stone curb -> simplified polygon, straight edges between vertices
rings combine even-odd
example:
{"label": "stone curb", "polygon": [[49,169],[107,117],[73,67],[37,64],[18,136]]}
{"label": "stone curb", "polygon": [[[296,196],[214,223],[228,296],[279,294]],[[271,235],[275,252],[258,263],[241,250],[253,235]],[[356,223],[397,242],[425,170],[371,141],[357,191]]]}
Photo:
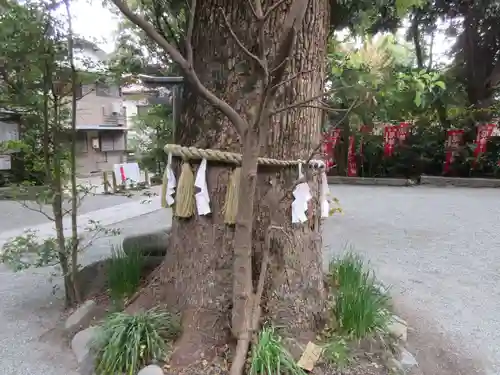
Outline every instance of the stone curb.
{"label": "stone curb", "polygon": [[123,239],[122,246],[123,251],[128,254],[139,251],[145,256],[164,256],[167,251],[169,242],[171,227],[166,228],[158,231],[134,235],[127,236]]}
{"label": "stone curb", "polygon": [[500,179],[474,178],[445,177],[439,176],[428,176],[422,175],[418,184],[413,180],[409,180],[401,178],[381,178],[359,177],[331,176],[327,177],[328,184],[362,185],[367,186],[386,186],[405,187],[419,185],[438,187],[457,187],[480,188],[500,188]]}
{"label": "stone curb", "polygon": [[437,176],[428,176],[422,175],[421,178],[420,184],[424,185],[440,187],[446,187],[453,186],[457,187],[480,188],[500,188],[500,179],[474,178],[445,177]]}
{"label": "stone curb", "polygon": [[358,177],[332,176],[327,177],[328,184],[337,184],[360,185],[364,185],[387,186],[410,186],[415,184],[406,179],[400,178],[380,178]]}

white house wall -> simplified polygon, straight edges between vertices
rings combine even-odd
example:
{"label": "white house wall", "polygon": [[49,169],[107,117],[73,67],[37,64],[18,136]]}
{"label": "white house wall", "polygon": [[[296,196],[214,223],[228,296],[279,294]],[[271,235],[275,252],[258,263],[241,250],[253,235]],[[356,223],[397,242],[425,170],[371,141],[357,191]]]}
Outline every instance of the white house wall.
{"label": "white house wall", "polygon": [[0,142],[11,141],[19,140],[19,137],[18,124],[14,122],[8,122],[0,121]]}

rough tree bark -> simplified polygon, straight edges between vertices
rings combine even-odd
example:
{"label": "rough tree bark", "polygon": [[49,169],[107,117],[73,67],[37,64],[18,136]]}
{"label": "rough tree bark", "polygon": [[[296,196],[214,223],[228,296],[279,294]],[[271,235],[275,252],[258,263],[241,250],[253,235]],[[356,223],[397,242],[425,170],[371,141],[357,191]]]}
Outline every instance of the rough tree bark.
{"label": "rough tree bark", "polygon": [[[173,366],[185,366],[214,354],[231,340],[231,311],[233,284],[233,253],[234,229],[224,224],[222,212],[230,170],[229,166],[209,163],[207,179],[213,214],[209,217],[196,217],[188,220],[174,219],[171,239],[165,261],[149,285],[129,309],[133,310],[163,303],[182,312],[183,333],[177,343],[171,361]],[[259,168],[253,223],[254,281],[256,285],[267,234],[271,237],[271,256],[264,298],[263,319],[286,326],[286,335],[302,343],[314,338],[314,332],[322,320],[324,309],[324,298],[319,210],[316,199],[312,204],[309,223],[301,225],[291,225],[291,188],[297,177],[297,169]],[[247,2],[236,2],[232,0],[205,0],[197,8],[193,33],[194,67],[201,82],[219,97],[225,100],[241,114],[259,99],[248,94],[247,86],[252,79],[244,62],[246,58],[224,25],[223,12],[227,17],[235,32],[251,52],[255,47],[256,33],[253,15]],[[317,95],[323,91],[324,69],[328,20],[328,0],[311,0],[287,70],[287,77],[297,76],[280,87],[276,107],[282,107]],[[302,107],[287,111],[282,111],[271,119],[266,141],[259,155],[281,159],[307,159],[320,142],[321,111],[315,108]],[[182,125],[178,127],[177,144],[241,152],[241,144],[237,133],[227,119],[188,89],[182,120]],[[282,1],[279,8],[268,21],[265,30],[272,54],[275,50],[280,39],[279,27],[292,1]],[[265,8],[278,1],[265,1]]]}

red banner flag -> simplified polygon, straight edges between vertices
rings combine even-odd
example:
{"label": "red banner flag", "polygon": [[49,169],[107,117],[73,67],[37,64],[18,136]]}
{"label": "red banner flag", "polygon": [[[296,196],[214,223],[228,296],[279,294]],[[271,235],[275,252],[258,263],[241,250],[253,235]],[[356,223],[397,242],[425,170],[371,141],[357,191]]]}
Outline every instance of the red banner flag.
{"label": "red banner flag", "polygon": [[404,142],[408,136],[410,131],[410,123],[403,122],[399,125],[398,129],[398,133],[397,136],[400,143]]}
{"label": "red banner flag", "polygon": [[496,127],[496,124],[487,124],[483,125],[479,125],[477,132],[476,147],[474,151],[474,155],[476,158],[482,153],[486,152],[486,147],[488,139],[490,138],[493,132]]}
{"label": "red banner flag", "polygon": [[399,131],[399,126],[395,126],[387,125],[384,129],[384,155],[388,157],[392,155],[394,150],[396,139],[398,136]]}
{"label": "red banner flag", "polygon": [[323,157],[325,161],[327,170],[331,168],[335,165],[334,156],[335,149],[339,139],[341,130],[340,128],[335,128],[329,133],[324,134],[323,138],[322,151]]}
{"label": "red banner flag", "polygon": [[348,156],[348,167],[347,174],[349,177],[353,177],[357,176],[357,165],[356,160],[355,141],[355,137],[350,135],[349,139]]}
{"label": "red banner flag", "polygon": [[445,161],[443,171],[444,173],[448,173],[454,158],[459,147],[462,141],[464,133],[464,129],[451,129],[447,131],[447,138],[445,146],[446,153],[445,156]]}

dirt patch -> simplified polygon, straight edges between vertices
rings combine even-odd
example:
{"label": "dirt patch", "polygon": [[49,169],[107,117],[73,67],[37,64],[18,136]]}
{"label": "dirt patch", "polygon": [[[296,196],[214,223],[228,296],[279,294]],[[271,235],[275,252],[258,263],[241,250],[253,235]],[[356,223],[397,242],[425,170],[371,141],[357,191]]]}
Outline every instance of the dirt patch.
{"label": "dirt patch", "polygon": [[[376,360],[376,361],[365,356],[366,357],[356,357],[352,364],[345,368],[339,369],[324,363],[319,363],[310,374],[313,375],[389,375],[388,370]],[[229,373],[230,364],[226,356],[221,356],[210,362],[206,361],[200,361],[188,367],[180,369],[173,369],[167,366],[164,366],[164,371],[165,375],[197,375],[201,374],[208,375],[225,375]]]}
{"label": "dirt patch", "polygon": [[313,370],[312,374],[315,375],[387,375],[389,374],[388,370],[384,366],[377,362],[373,362],[367,358],[357,358],[355,362],[345,368],[339,369],[333,366],[326,364],[320,364]]}
{"label": "dirt patch", "polygon": [[409,333],[408,347],[409,351],[413,353],[417,360],[421,371],[423,375],[485,375],[484,366],[479,358],[475,358],[461,348],[454,342],[433,328],[432,325],[427,324],[421,319],[416,320],[411,317],[405,316],[409,323],[414,329]]}
{"label": "dirt patch", "polygon": [[397,301],[398,314],[406,320],[409,326],[407,348],[415,357],[419,364],[419,369],[422,375],[483,375],[487,374],[485,361],[479,357],[479,353],[473,353],[467,350],[463,343],[457,341],[444,334],[430,317],[424,316],[422,312],[415,311],[412,305],[400,297]]}

